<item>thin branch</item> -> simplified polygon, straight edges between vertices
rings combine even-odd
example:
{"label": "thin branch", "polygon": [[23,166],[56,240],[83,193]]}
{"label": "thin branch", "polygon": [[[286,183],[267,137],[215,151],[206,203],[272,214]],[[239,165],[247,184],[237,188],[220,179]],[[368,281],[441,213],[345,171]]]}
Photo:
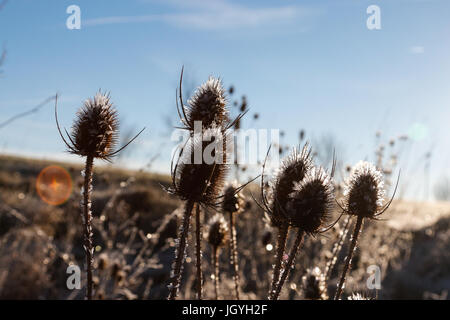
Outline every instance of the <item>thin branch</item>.
{"label": "thin branch", "polygon": [[23,112],[13,116],[0,124],[0,129],[2,129],[11,123],[17,120],[18,119],[37,112],[43,107],[50,102],[56,99],[56,96],[52,96],[48,98],[41,103],[29,110],[25,112]]}

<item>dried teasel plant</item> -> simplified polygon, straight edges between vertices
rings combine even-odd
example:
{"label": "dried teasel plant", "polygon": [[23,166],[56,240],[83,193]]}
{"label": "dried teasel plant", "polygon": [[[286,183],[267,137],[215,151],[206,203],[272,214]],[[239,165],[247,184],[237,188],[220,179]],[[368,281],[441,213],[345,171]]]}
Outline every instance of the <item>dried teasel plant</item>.
{"label": "dried teasel plant", "polygon": [[221,214],[217,213],[209,220],[208,225],[208,231],[207,242],[211,245],[212,251],[212,264],[214,269],[214,273],[213,277],[214,281],[215,300],[219,300],[219,284],[220,280],[219,263],[219,259],[220,249],[225,245],[228,240],[228,227],[227,223],[224,218]]}
{"label": "dried teasel plant", "polygon": [[243,211],[244,202],[243,198],[239,192],[239,188],[232,184],[228,186],[225,190],[223,197],[222,205],[222,209],[223,213],[229,216],[230,234],[230,260],[232,269],[233,277],[235,288],[235,296],[238,301],[240,299],[239,288],[239,263],[237,251],[236,226],[236,215]]}
{"label": "dried teasel plant", "polygon": [[[204,130],[212,128],[224,128],[225,124],[228,120],[228,111],[226,105],[227,102],[224,89],[220,80],[215,78],[211,77],[195,91],[194,95],[188,100],[188,106],[184,105],[182,94],[182,87],[184,66],[181,71],[178,96],[177,101],[177,109],[180,120],[183,125],[182,129],[188,130],[191,137],[195,135],[203,134]],[[195,214],[196,236],[196,276],[197,298],[202,300],[203,273],[202,272],[202,256],[201,247],[202,231],[201,208],[197,204]]]}
{"label": "dried teasel plant", "polygon": [[67,136],[67,140],[64,136],[61,131],[58,120],[57,111],[58,95],[56,95],[55,102],[55,117],[58,131],[69,152],[86,158],[85,166],[82,174],[84,181],[81,192],[82,198],[80,205],[82,212],[82,216],[84,235],[84,247],[86,255],[87,288],[86,295],[88,300],[92,300],[93,288],[93,256],[94,252],[93,245],[93,240],[91,203],[93,170],[94,159],[99,159],[109,161],[139,136],[145,128],[122,147],[115,151],[119,132],[119,124],[117,112],[112,103],[109,94],[105,94],[99,91],[93,99],[87,99],[79,110],[70,135],[65,129]]}
{"label": "dried teasel plant", "polygon": [[266,163],[270,150],[268,150],[267,155],[262,167],[261,184],[261,194],[262,204],[260,204],[254,199],[256,203],[260,206],[267,215],[271,225],[278,229],[277,246],[271,286],[268,298],[272,299],[276,286],[278,283],[281,271],[289,227],[289,225],[283,214],[283,207],[287,202],[289,195],[294,189],[295,183],[302,181],[306,174],[311,168],[312,164],[311,155],[311,149],[306,143],[300,152],[297,148],[294,148],[291,154],[283,161],[273,182],[270,189],[270,201],[264,191],[265,189],[264,174]]}
{"label": "dried teasel plant", "polygon": [[374,300],[374,298],[372,298],[366,295],[361,293],[356,293],[354,292],[346,299],[351,300]]}
{"label": "dried teasel plant", "polygon": [[327,288],[326,285],[325,276],[318,267],[311,269],[307,269],[305,274],[302,278],[302,282],[303,298],[310,300],[328,300]]}
{"label": "dried teasel plant", "polygon": [[175,166],[172,165],[172,186],[168,191],[176,195],[186,202],[185,210],[177,241],[177,245],[174,262],[172,268],[170,290],[168,299],[172,300],[176,298],[181,281],[182,271],[186,253],[187,239],[192,211],[195,205],[202,205],[215,207],[221,191],[224,185],[229,166],[227,162],[229,151],[228,135],[220,128],[212,128],[205,131],[201,137],[195,136],[186,141],[185,146],[181,148]]}
{"label": "dried teasel plant", "polygon": [[184,68],[182,68],[176,102],[178,115],[183,126],[176,128],[188,130],[193,135],[197,128],[197,123],[202,131],[215,127],[221,127],[225,130],[232,128],[244,116],[246,112],[242,112],[232,121],[230,120],[229,113],[227,106],[227,101],[226,92],[219,78],[211,77],[196,90],[193,95],[188,101],[187,106],[184,105],[184,101],[182,95],[182,85]]}
{"label": "dried teasel plant", "polygon": [[[177,91],[177,109],[182,125],[181,129],[188,130],[191,138],[196,140],[199,136],[203,136],[205,132],[217,130],[221,130],[224,136],[227,136],[226,132],[236,124],[244,114],[240,114],[234,121],[230,121],[227,106],[227,100],[223,86],[220,79],[210,77],[207,82],[200,86],[188,102],[187,106],[184,105],[182,94],[182,86],[184,67],[181,72],[179,88]],[[202,255],[201,250],[202,226],[200,206],[197,204],[195,213],[196,235],[196,262],[197,284],[197,298],[202,299]],[[209,193],[205,193],[202,197],[206,197],[201,201],[196,202],[212,205],[213,199],[207,199]],[[211,178],[212,182],[218,180],[213,176],[220,170],[218,166]],[[180,196],[183,197],[183,184],[179,184],[179,188]],[[201,151],[203,155],[204,148],[202,145]]]}
{"label": "dried teasel plant", "polygon": [[332,173],[330,176],[322,167],[313,167],[305,176],[303,180],[295,184],[294,191],[288,197],[287,202],[284,207],[283,213],[290,227],[297,229],[295,241],[290,251],[288,260],[273,294],[272,299],[277,300],[286,279],[293,265],[296,255],[299,250],[305,234],[313,236],[328,231],[337,221],[327,226],[327,222],[330,220],[334,202],[334,185],[332,181]]}
{"label": "dried teasel plant", "polygon": [[339,300],[343,290],[347,273],[350,267],[353,255],[357,244],[357,240],[361,231],[364,219],[378,220],[378,216],[382,214],[388,209],[394,198],[398,184],[398,179],[392,198],[383,206],[385,194],[383,176],[381,172],[371,163],[364,161],[360,161],[353,168],[349,177],[345,182],[344,197],[344,204],[338,203],[344,213],[357,217],[356,223],[353,232],[348,254],[345,260],[344,266],[334,299]]}

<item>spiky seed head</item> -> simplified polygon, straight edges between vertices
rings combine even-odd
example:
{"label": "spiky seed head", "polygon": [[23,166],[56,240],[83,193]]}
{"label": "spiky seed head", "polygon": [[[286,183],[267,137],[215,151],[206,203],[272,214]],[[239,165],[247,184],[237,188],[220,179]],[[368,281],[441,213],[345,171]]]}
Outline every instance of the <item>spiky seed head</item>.
{"label": "spiky seed head", "polygon": [[236,186],[232,184],[225,188],[225,190],[222,205],[222,209],[224,212],[231,213],[238,213],[242,211],[244,206],[244,200],[239,192],[236,192]]}
{"label": "spiky seed head", "polygon": [[111,269],[111,277],[113,278],[117,277],[117,275],[122,268],[120,263],[118,262],[114,262]]}
{"label": "spiky seed head", "polygon": [[228,225],[224,218],[221,214],[216,214],[208,221],[208,233],[207,240],[213,247],[217,248],[222,246],[226,243],[227,239],[228,231]]}
{"label": "spiky seed head", "polygon": [[108,267],[109,261],[108,256],[104,254],[103,254],[99,256],[98,263],[98,269],[100,270],[104,270]]}
{"label": "spiky seed head", "polygon": [[110,100],[109,95],[98,92],[93,99],[87,99],[84,104],[77,113],[77,118],[72,126],[71,139],[73,143],[73,150],[70,152],[83,156],[90,156],[97,158],[108,160],[112,152],[116,145],[118,138],[119,123],[117,113]]}
{"label": "spiky seed head", "polygon": [[333,208],[334,194],[334,185],[331,178],[324,169],[317,167],[313,167],[306,175],[303,180],[295,185],[294,190],[290,195],[284,212],[288,221],[291,226],[299,228],[305,232],[311,234],[316,234],[325,226],[331,214]]}
{"label": "spiky seed head", "polygon": [[383,205],[385,195],[383,177],[382,173],[371,163],[364,161],[360,161],[353,168],[351,173],[345,184],[344,193],[345,198],[344,203],[345,210],[349,214],[368,218],[372,218],[379,212]]}
{"label": "spiky seed head", "polygon": [[306,274],[302,277],[302,281],[303,293],[305,299],[312,300],[328,300],[327,289],[325,280],[325,276],[318,267],[314,267],[316,268],[306,270]]}
{"label": "spiky seed head", "polygon": [[189,200],[207,205],[215,205],[222,189],[224,186],[229,167],[227,160],[230,153],[228,140],[229,136],[220,129],[214,128],[206,130],[203,134],[203,138],[193,137],[188,143],[186,147],[183,151],[180,159],[172,174],[173,178],[173,185],[171,191],[183,200]]}
{"label": "spiky seed head", "polygon": [[271,243],[272,237],[272,231],[270,230],[265,230],[263,234],[261,239],[262,241],[263,246],[265,247],[269,244]]}
{"label": "spiky seed head", "polygon": [[187,125],[188,129],[192,131],[194,130],[194,124],[197,120],[202,122],[202,128],[209,128],[213,126],[221,126],[228,121],[228,111],[226,107],[226,102],[225,91],[221,82],[221,80],[210,76],[209,79],[197,89],[193,96],[188,100]]}
{"label": "spiky seed head", "polygon": [[353,294],[346,299],[351,300],[371,300],[373,299],[360,293],[351,293]]}
{"label": "spiky seed head", "polygon": [[294,148],[290,155],[284,159],[272,183],[271,190],[271,213],[269,217],[272,224],[277,227],[284,223],[285,219],[282,212],[285,210],[285,206],[288,200],[289,196],[292,192],[295,184],[303,180],[306,174],[310,169],[312,165],[311,155],[311,151],[308,144],[305,144],[302,150],[300,151],[296,148]]}

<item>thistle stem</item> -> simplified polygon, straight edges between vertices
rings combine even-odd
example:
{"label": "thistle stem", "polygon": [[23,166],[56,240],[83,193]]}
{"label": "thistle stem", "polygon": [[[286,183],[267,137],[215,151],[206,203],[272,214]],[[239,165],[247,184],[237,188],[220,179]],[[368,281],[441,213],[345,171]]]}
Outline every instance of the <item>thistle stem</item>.
{"label": "thistle stem", "polygon": [[172,273],[173,275],[172,281],[170,287],[170,291],[169,295],[168,300],[175,300],[177,296],[179,287],[181,282],[182,272],[183,263],[184,263],[187,244],[187,237],[189,229],[191,215],[195,202],[191,201],[187,201],[183,218],[182,224],[179,231],[178,240],[178,245],[175,256]]}
{"label": "thistle stem", "polygon": [[332,272],[337,261],[337,256],[341,249],[348,233],[350,226],[350,221],[351,223],[350,216],[349,216],[344,223],[344,226],[339,238],[338,242],[334,245],[331,258],[327,264],[325,271],[325,280],[326,282],[329,278]]}
{"label": "thistle stem", "polygon": [[275,292],[275,288],[279,280],[283,257],[285,249],[288,232],[289,227],[288,224],[281,224],[278,231],[277,242],[277,250],[275,258],[276,259],[275,264],[273,271],[273,275],[272,282],[269,294],[269,299],[272,299]]}
{"label": "thistle stem", "polygon": [[233,276],[235,287],[235,295],[237,300],[240,300],[239,291],[239,269],[238,265],[237,248],[236,238],[235,221],[235,216],[233,212],[229,212],[230,220],[230,247],[231,265],[233,269]]}
{"label": "thistle stem", "polygon": [[213,255],[212,255],[214,271],[214,284],[215,296],[215,300],[218,300],[219,298],[219,251],[217,246],[213,246]]}
{"label": "thistle stem", "polygon": [[352,239],[349,250],[349,253],[346,258],[344,267],[337,290],[335,295],[334,300],[339,300],[340,297],[342,293],[346,278],[346,275],[348,271],[351,264],[352,257],[356,247],[358,237],[362,226],[363,218],[364,217],[358,216],[354,231],[352,237]]}
{"label": "thistle stem", "polygon": [[202,286],[203,282],[202,271],[202,264],[201,241],[202,235],[201,218],[200,220],[201,216],[200,206],[197,202],[196,207],[196,257],[197,283],[197,298],[198,300],[202,300]]}
{"label": "thistle stem", "polygon": [[285,281],[294,263],[296,254],[300,247],[302,243],[304,233],[303,231],[299,229],[293,246],[289,254],[289,258],[284,270],[281,275],[281,277],[274,294],[272,298],[272,300],[277,300],[279,296]]}
{"label": "thistle stem", "polygon": [[86,262],[87,282],[86,297],[88,300],[92,300],[93,284],[92,272],[93,266],[93,243],[92,239],[93,235],[92,228],[91,197],[92,187],[93,165],[94,158],[91,156],[87,156],[86,161],[84,175],[84,181],[83,190],[82,211],[84,234],[84,247],[86,255]]}

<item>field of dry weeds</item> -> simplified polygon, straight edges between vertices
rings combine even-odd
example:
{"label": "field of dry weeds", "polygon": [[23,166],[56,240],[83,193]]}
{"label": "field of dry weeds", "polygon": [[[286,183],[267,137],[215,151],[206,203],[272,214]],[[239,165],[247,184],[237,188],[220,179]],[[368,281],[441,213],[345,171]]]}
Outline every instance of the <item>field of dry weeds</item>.
{"label": "field of dry weeds", "polygon": [[[153,175],[143,172],[121,170],[99,166],[94,175],[93,214],[95,256],[94,269],[94,290],[96,299],[165,299],[168,294],[168,285],[178,223],[182,210],[182,203],[165,192],[160,185],[169,185],[170,177]],[[84,255],[79,204],[81,196],[79,191],[82,183],[81,167],[63,163],[59,164],[70,173],[73,183],[73,191],[68,202],[56,207],[42,201],[36,191],[36,177],[49,162],[1,156],[0,161],[0,299],[84,299],[84,290],[69,290],[66,285],[67,267],[72,263],[83,267]],[[344,293],[344,300],[353,293],[381,299],[447,299],[450,286],[450,203],[418,203],[395,201],[380,222],[365,221],[363,234],[353,260],[353,268],[348,278]],[[264,223],[262,211],[254,203],[247,191],[245,209],[236,219],[241,295],[242,299],[266,299],[270,284],[276,235],[272,229]],[[322,273],[328,261],[337,235],[346,219],[342,219],[333,229],[325,234],[306,238],[302,255],[298,257],[280,299],[314,298],[317,293],[311,291],[307,279],[315,281],[314,275],[318,267]],[[196,295],[194,237],[190,235],[185,271],[179,298],[194,299]],[[229,247],[225,247],[220,256],[220,299],[232,299],[234,290],[229,255]],[[213,270],[210,247],[204,249],[204,298],[209,299],[214,297]],[[382,289],[377,292],[366,288],[367,268],[372,264],[381,268]],[[320,297],[333,296],[344,257],[342,253],[338,258],[337,268],[333,269]],[[213,214],[212,210],[205,210],[206,220]],[[348,241],[345,241],[343,252],[347,252]]]}

